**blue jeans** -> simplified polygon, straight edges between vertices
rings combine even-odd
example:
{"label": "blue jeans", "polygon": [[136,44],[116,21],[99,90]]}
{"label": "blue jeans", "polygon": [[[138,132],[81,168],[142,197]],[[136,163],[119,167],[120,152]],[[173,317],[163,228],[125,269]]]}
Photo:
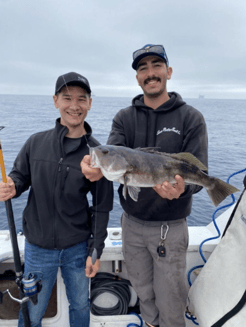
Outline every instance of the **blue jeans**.
{"label": "blue jeans", "polygon": [[[24,275],[31,273],[42,279],[42,289],[38,296],[38,304],[34,306],[29,301],[28,304],[29,314],[32,327],[41,327],[41,320],[45,313],[51,293],[57,277],[58,267],[60,267],[63,279],[65,284],[67,296],[70,305],[69,308],[69,313],[70,327],[89,327],[90,306],[89,299],[89,280],[85,274],[85,265],[88,254],[87,246],[87,242],[83,242],[69,248],[61,250],[53,250],[41,248],[26,241],[25,248],[25,270]],[[19,323],[17,327],[22,327],[24,326],[22,314],[20,311]]]}

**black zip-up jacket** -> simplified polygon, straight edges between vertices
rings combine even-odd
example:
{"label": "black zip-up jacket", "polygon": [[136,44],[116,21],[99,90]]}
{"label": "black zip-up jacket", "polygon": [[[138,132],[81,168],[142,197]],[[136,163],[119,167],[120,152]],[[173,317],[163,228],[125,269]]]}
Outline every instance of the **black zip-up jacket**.
{"label": "black zip-up jacket", "polygon": [[[16,158],[13,168],[9,176],[13,179],[18,197],[31,186],[29,194],[28,201],[23,213],[23,231],[25,236],[29,242],[44,248],[55,249],[63,249],[79,243],[88,240],[89,252],[91,254],[95,246],[100,258],[104,245],[104,241],[107,235],[107,227],[109,215],[109,211],[112,210],[113,200],[113,189],[112,182],[108,181],[104,178],[97,182],[91,182],[85,178],[80,169],[80,163],[83,157],[89,153],[89,149],[88,144],[91,148],[100,144],[91,136],[92,132],[91,127],[85,121],[86,136],[82,137],[80,143],[74,150],[66,153],[64,147],[65,136],[68,131],[67,127],[60,124],[60,119],[57,119],[55,128],[50,130],[34,134],[27,141]],[[92,193],[92,204],[90,207],[87,198],[88,191]]]}
{"label": "black zip-up jacket", "polygon": [[[157,147],[159,151],[169,153],[189,152],[194,155],[207,166],[208,162],[208,145],[206,125],[203,116],[199,111],[188,105],[184,102],[179,94],[173,92],[169,94],[170,99],[158,108],[154,110],[143,103],[143,95],[139,95],[133,99],[132,106],[121,110],[117,113],[113,120],[112,128],[108,140],[108,144],[113,145],[125,146],[130,148],[147,147]],[[185,191],[178,199],[170,200],[161,198],[152,188],[141,188],[137,202],[133,201],[127,193],[126,201],[122,194],[122,184],[119,189],[120,202],[125,212],[139,219],[150,221],[150,220],[157,221],[174,220],[184,218],[190,214],[192,205],[192,194],[201,190],[201,186],[192,185],[186,186]]]}

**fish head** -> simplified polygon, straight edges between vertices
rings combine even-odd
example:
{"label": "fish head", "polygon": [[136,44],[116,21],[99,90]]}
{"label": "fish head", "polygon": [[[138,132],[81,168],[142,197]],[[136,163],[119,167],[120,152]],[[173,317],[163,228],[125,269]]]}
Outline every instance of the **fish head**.
{"label": "fish head", "polygon": [[124,154],[119,151],[120,147],[107,145],[100,145],[98,146],[90,149],[91,162],[91,166],[95,168],[100,168],[103,174],[107,179],[112,181],[116,181],[122,177],[124,175],[127,170],[128,164],[126,160],[125,159]]}

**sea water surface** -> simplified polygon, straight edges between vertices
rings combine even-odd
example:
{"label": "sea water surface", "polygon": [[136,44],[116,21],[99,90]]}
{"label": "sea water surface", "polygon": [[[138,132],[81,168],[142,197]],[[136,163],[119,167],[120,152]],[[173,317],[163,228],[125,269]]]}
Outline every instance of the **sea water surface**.
{"label": "sea water surface", "polygon": [[[209,174],[225,181],[232,174],[246,168],[246,152],[245,148],[246,140],[246,100],[218,100],[206,99],[183,99],[189,104],[201,111],[205,118],[207,124],[209,143]],[[0,126],[6,126],[0,133],[7,175],[10,171],[14,160],[23,144],[31,134],[48,129],[53,128],[55,124],[55,119],[59,117],[59,111],[54,107],[52,96],[14,95],[0,95]],[[92,107],[86,119],[92,127],[94,137],[102,144],[106,143],[114,115],[121,109],[131,105],[131,98],[101,97],[94,96]],[[204,189],[193,196],[193,208],[191,214],[188,218],[188,225],[205,225],[211,222],[213,213],[216,209],[211,203],[206,191]],[[12,200],[14,214],[17,230],[22,230],[22,213],[28,197],[27,191],[18,198]],[[110,214],[109,227],[119,227],[122,210],[120,205],[117,191],[119,184],[114,182],[115,196],[114,207]],[[3,202],[0,202],[0,230],[8,228],[5,206]],[[242,191],[245,172],[236,175],[230,179],[230,183],[237,187]],[[233,201],[231,196],[222,202],[221,206],[229,204]],[[238,199],[240,192],[235,193],[235,198]],[[224,209],[216,214],[218,215],[223,212]]]}

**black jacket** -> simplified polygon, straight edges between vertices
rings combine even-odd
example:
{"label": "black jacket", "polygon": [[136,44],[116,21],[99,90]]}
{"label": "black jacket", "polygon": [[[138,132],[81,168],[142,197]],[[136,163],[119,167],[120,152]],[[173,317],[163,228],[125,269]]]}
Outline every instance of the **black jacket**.
{"label": "black jacket", "polygon": [[[170,99],[161,106],[155,110],[144,105],[143,100],[143,94],[134,98],[130,107],[120,110],[116,115],[113,120],[112,128],[108,140],[108,144],[126,146],[131,148],[144,147],[157,147],[159,151],[170,153],[189,152],[194,155],[207,166],[208,162],[208,144],[206,126],[203,116],[199,111],[186,104],[178,94],[173,92],[169,94]],[[187,186],[184,192],[179,199],[169,200],[161,198],[152,188],[142,188],[139,197],[138,202],[133,201],[128,194],[126,201],[122,194],[122,184],[119,189],[120,202],[126,213],[143,220],[174,220],[187,217],[191,213],[192,199],[192,194],[201,190],[201,186],[191,185]]]}
{"label": "black jacket", "polygon": [[[91,183],[82,173],[80,167],[80,163],[85,154],[89,154],[89,148],[86,143],[91,147],[97,146],[99,144],[91,135],[92,132],[90,127],[85,121],[86,136],[82,137],[79,145],[72,151],[65,153],[64,145],[65,137],[68,129],[60,124],[58,118],[55,128],[50,130],[38,133],[31,136],[24,145],[17,157],[10,175],[16,185],[17,197],[31,186],[27,204],[23,213],[23,232],[29,242],[38,246],[51,249],[61,249],[66,248],[87,240],[90,254],[95,246],[98,252],[98,258],[101,255],[107,233],[107,226],[109,215],[109,211],[112,210],[113,198],[113,190],[112,183],[108,181],[104,178],[97,182]],[[92,204],[90,207],[87,198],[88,191],[92,193]]]}

